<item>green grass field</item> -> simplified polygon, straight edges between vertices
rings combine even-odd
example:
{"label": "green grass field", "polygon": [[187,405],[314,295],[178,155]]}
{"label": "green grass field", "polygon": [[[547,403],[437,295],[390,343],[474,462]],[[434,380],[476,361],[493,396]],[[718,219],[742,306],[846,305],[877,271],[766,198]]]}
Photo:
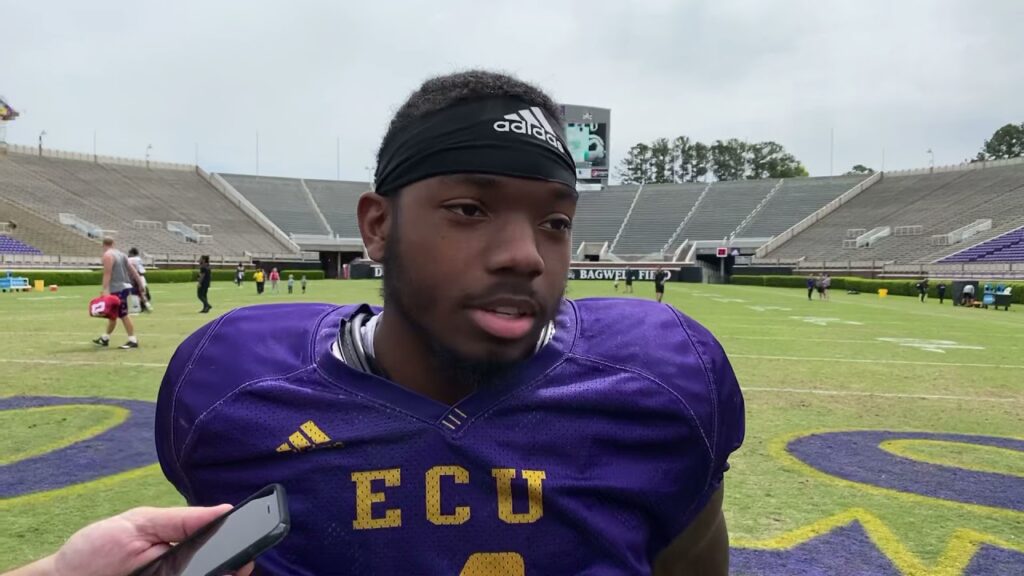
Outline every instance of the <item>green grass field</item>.
{"label": "green grass field", "polygon": [[[903,297],[833,294],[831,302],[807,301],[804,290],[672,284],[665,300],[709,327],[723,342],[743,386],[747,405],[747,439],[727,475],[726,512],[734,547],[755,550],[787,549],[856,518],[878,548],[904,574],[961,574],[982,542],[1024,553],[1024,511],[1018,508],[934,498],[928,475],[921,476],[918,490],[896,490],[838,478],[803,463],[786,450],[788,440],[814,432],[864,429],[966,434],[1024,438],[1024,315],[1020,308],[1003,311],[969,310]],[[0,398],[15,396],[98,397],[153,401],[166,363],[180,340],[212,316],[199,315],[194,285],[153,285],[155,314],[137,317],[139,350],[97,349],[91,342],[104,322],[86,317],[86,304],[98,291],[93,287],[65,288],[56,293],[0,294]],[[52,552],[72,532],[91,521],[138,505],[176,505],[182,501],[155,465],[70,487],[0,499],[0,571]],[[93,436],[124,421],[125,412],[117,407],[96,405],[0,410],[0,476],[22,461]],[[885,453],[931,465],[999,475],[1024,486],[1024,452],[948,441],[895,439],[882,444]],[[313,281],[308,295],[267,294],[258,298],[252,285],[215,284],[210,293],[214,314],[257,302],[288,301],[379,302],[379,283],[369,281]],[[576,282],[569,287],[570,298],[614,295],[610,282]],[[653,298],[653,285],[641,282],[634,297]],[[125,341],[120,327],[111,344]],[[967,484],[960,489],[985,491]]]}

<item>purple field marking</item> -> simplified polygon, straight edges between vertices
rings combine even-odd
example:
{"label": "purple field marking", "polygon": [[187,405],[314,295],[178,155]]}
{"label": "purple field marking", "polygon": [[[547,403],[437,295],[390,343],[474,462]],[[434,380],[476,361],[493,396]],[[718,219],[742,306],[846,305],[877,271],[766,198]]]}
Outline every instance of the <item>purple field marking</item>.
{"label": "purple field marking", "polygon": [[153,436],[155,405],[150,402],[101,398],[29,397],[0,398],[0,411],[47,406],[85,404],[119,406],[131,412],[124,422],[95,436],[60,449],[5,465],[0,466],[0,499],[62,488],[152,464],[157,461]]}
{"label": "purple field marking", "polygon": [[835,529],[788,549],[772,550],[732,548],[730,552],[730,573],[747,576],[822,576],[839,574],[853,576],[900,576],[900,572],[886,556],[871,541],[858,521]]}
{"label": "purple field marking", "polygon": [[883,441],[902,439],[926,439],[997,447],[1024,452],[1024,441],[990,436],[912,432],[876,431],[842,431],[817,434],[798,438],[788,443],[787,450],[798,459],[824,473],[851,481],[899,491],[966,503],[1020,511],[1024,511],[1024,477],[971,470],[910,460],[882,450],[879,446]]}

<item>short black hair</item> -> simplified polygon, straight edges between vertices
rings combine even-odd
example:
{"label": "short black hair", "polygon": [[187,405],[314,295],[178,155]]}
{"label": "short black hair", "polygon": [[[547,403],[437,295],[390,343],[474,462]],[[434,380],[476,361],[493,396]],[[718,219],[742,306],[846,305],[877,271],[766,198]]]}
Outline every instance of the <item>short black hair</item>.
{"label": "short black hair", "polygon": [[128,254],[133,257],[138,256],[139,252],[137,248],[133,247],[129,250]]}
{"label": "short black hair", "polygon": [[411,94],[394,115],[378,150],[377,159],[379,164],[381,151],[391,138],[418,119],[431,113],[448,108],[461,102],[496,97],[513,97],[544,110],[553,119],[561,123],[562,117],[560,108],[547,93],[535,86],[506,74],[481,70],[469,70],[430,78]]}

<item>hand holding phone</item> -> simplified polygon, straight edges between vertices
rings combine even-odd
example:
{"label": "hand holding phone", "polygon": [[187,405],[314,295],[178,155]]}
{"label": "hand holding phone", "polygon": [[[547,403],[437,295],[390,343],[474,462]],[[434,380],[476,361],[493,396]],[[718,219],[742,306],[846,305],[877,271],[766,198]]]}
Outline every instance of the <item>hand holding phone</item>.
{"label": "hand holding phone", "polygon": [[273,484],[266,487],[192,534],[189,538],[172,547],[165,553],[152,562],[133,572],[131,576],[220,576],[238,570],[253,560],[261,553],[280,542],[287,533],[290,526],[286,496],[283,486]]}

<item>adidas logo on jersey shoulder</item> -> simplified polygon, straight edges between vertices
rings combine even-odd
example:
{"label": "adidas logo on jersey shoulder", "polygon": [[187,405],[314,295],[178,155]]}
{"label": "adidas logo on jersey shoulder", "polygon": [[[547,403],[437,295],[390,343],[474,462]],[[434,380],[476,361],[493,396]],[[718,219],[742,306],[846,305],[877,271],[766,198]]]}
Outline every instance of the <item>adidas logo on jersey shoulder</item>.
{"label": "adidas logo on jersey shoulder", "polygon": [[493,126],[497,132],[511,132],[521,134],[529,134],[552,145],[561,152],[565,152],[564,148],[541,110],[537,107],[531,107],[511,114],[505,115],[503,120],[496,121]]}
{"label": "adidas logo on jersey shoulder", "polygon": [[281,444],[277,447],[276,452],[280,453],[285,452],[301,452],[317,448],[339,448],[344,446],[343,442],[339,441],[334,441],[311,420],[301,424],[299,430],[289,436],[287,441]]}

